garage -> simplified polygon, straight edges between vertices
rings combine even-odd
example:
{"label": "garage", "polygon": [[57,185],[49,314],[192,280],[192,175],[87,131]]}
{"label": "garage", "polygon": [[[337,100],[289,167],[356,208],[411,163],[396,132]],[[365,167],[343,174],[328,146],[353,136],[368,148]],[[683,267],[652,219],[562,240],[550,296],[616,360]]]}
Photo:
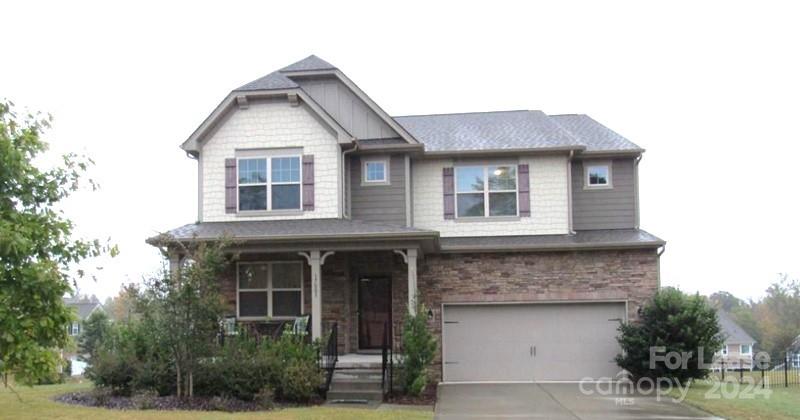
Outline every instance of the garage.
{"label": "garage", "polygon": [[626,304],[622,302],[587,303],[488,304],[446,304],[443,309],[443,374],[445,382],[486,381],[578,381],[587,378],[614,378],[619,371],[613,359],[621,350],[615,339],[620,322],[626,319]]}

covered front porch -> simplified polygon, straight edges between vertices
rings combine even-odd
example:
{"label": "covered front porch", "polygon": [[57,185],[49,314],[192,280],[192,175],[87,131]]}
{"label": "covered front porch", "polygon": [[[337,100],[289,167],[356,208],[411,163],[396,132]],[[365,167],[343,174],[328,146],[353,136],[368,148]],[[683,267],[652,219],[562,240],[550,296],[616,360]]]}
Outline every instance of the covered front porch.
{"label": "covered front porch", "polygon": [[[310,315],[310,331],[313,339],[326,340],[333,326],[337,326],[337,345],[339,354],[375,352],[381,350],[385,329],[390,343],[397,339],[405,314],[416,309],[417,285],[417,267],[421,260],[438,245],[438,234],[432,231],[338,219],[255,221],[204,223],[187,226],[187,232],[177,231],[183,237],[173,238],[183,242],[222,240],[229,241],[230,264],[220,277],[220,287],[228,309],[226,316],[244,324],[265,330],[303,315]],[[177,267],[182,256],[176,251],[171,257]]]}

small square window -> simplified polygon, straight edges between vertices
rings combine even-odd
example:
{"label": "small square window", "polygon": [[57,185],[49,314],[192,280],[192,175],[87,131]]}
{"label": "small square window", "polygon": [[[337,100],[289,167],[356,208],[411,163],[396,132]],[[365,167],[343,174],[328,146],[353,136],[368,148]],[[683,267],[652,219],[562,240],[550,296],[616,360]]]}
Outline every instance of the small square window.
{"label": "small square window", "polygon": [[388,181],[387,172],[387,162],[384,160],[375,160],[373,161],[365,161],[363,169],[364,173],[363,180],[366,183],[385,183]]}
{"label": "small square window", "polygon": [[751,354],[752,349],[750,345],[742,344],[744,345],[740,345],[740,354],[744,355],[748,355]]}
{"label": "small square window", "polygon": [[588,165],[586,171],[586,187],[611,187],[611,174],[610,165],[606,164],[600,165]]}

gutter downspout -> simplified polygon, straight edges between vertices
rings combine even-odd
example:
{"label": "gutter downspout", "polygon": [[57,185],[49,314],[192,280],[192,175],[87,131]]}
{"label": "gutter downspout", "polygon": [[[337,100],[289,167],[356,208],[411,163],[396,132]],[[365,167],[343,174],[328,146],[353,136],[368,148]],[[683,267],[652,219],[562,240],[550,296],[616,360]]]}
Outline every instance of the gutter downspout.
{"label": "gutter downspout", "polygon": [[354,147],[351,149],[343,151],[341,156],[342,158],[342,169],[341,176],[342,194],[340,199],[340,203],[342,210],[342,214],[343,218],[350,219],[350,215],[347,206],[348,201],[347,197],[349,196],[350,192],[350,186],[347,185],[347,170],[348,165],[346,159],[347,155],[358,150],[359,146],[357,140],[354,140]]}
{"label": "gutter downspout", "polygon": [[635,217],[634,224],[634,228],[638,230],[640,227],[640,215],[639,192],[639,164],[643,157],[640,153],[634,161],[635,166],[634,177],[634,213]]}
{"label": "gutter downspout", "polygon": [[568,233],[571,235],[575,235],[575,232],[573,228],[573,202],[572,179],[572,165],[574,154],[574,150],[570,150],[567,162],[567,172],[568,194]]}
{"label": "gutter downspout", "polygon": [[660,269],[661,257],[664,252],[665,252],[666,248],[666,244],[663,244],[657,251],[657,290],[660,290],[661,286],[661,274]]}
{"label": "gutter downspout", "polygon": [[203,211],[202,206],[203,199],[202,194],[202,175],[203,177],[202,168],[202,163],[199,157],[199,152],[196,156],[189,152],[186,152],[187,157],[193,160],[197,161],[198,168],[197,191],[197,221],[201,222],[203,218],[202,215]]}

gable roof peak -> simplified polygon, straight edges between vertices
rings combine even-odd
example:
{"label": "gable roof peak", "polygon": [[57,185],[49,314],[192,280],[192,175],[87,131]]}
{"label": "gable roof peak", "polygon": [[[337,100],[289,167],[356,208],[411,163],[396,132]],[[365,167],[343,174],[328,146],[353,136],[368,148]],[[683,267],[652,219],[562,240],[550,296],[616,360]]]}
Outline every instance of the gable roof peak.
{"label": "gable roof peak", "polygon": [[279,70],[281,72],[309,71],[322,70],[334,70],[336,67],[324,60],[313,54],[301,60],[287,66]]}

